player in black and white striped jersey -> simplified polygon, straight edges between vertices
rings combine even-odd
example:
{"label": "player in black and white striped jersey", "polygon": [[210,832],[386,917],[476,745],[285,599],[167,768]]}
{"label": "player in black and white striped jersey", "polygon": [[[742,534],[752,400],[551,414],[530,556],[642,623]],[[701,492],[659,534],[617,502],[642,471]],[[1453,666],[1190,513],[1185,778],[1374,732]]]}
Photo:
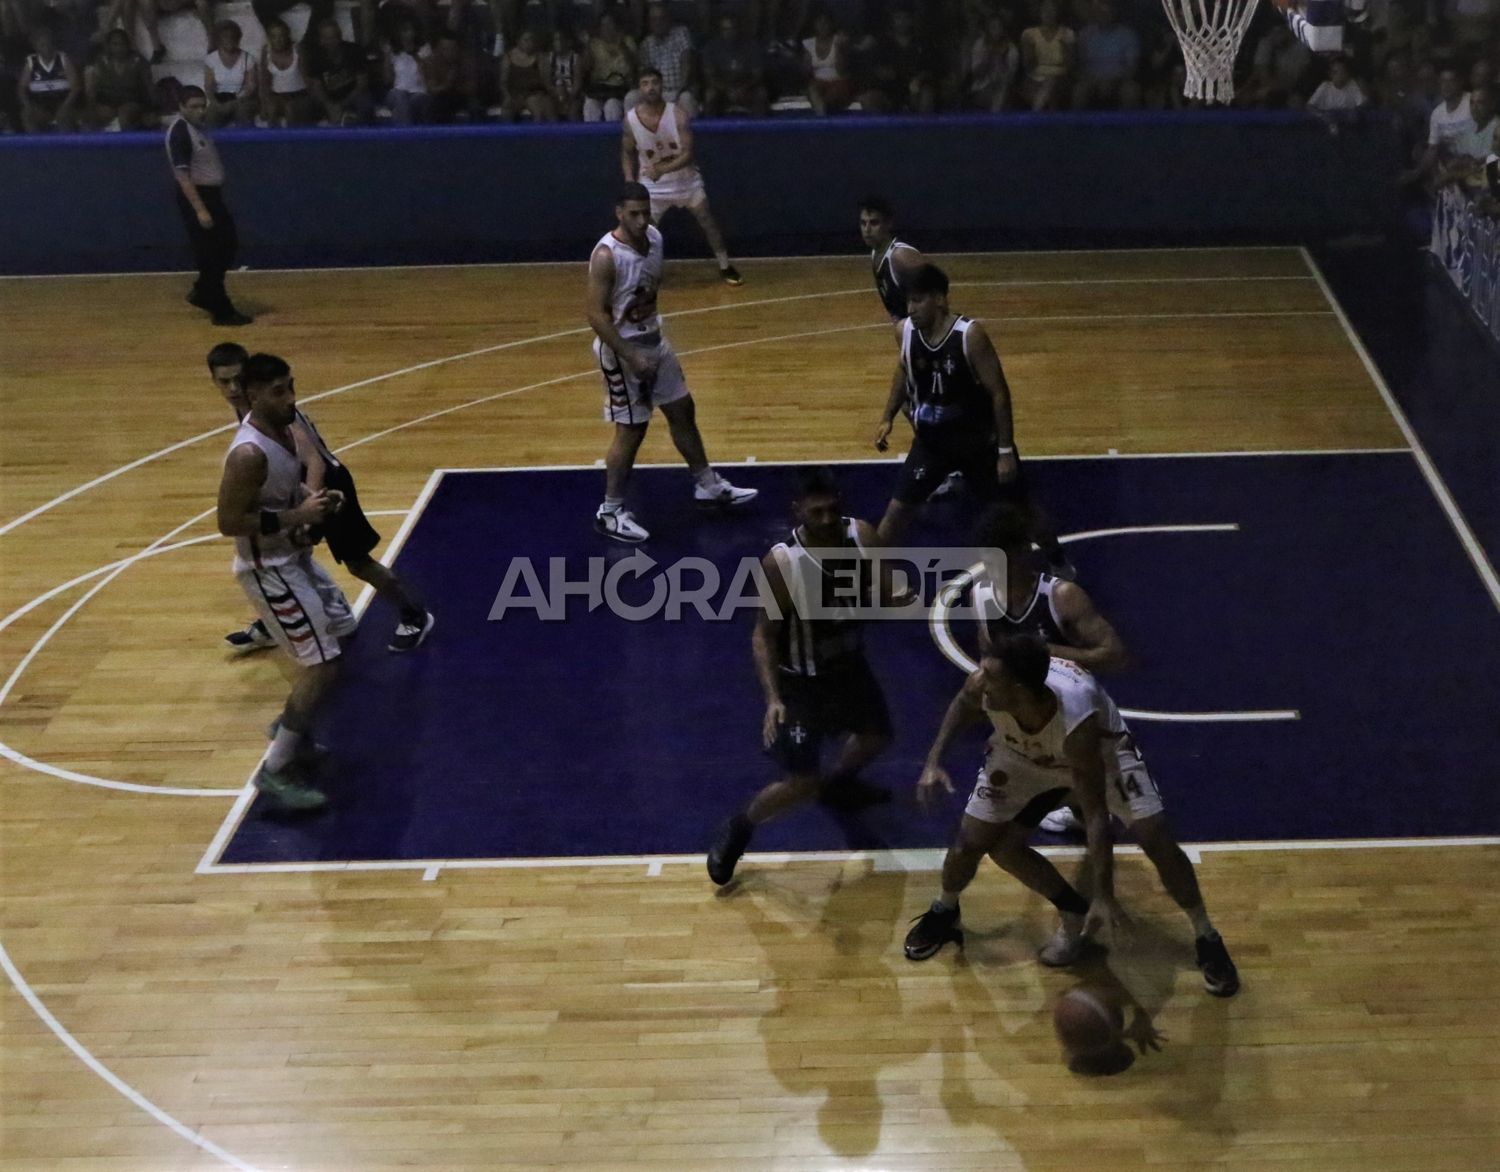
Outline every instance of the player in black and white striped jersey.
{"label": "player in black and white striped jersey", "polygon": [[[388,646],[391,651],[402,652],[416,649],[427,638],[435,621],[407,582],[371,556],[381,538],[362,511],[352,473],[332,452],[309,417],[298,408],[293,428],[304,464],[304,479],[310,492],[325,488],[339,492],[343,504],[326,522],[316,536],[326,541],[332,557],[397,608],[399,619]],[[248,356],[243,346],[225,341],[208,352],[207,363],[214,385],[242,423],[250,409],[241,373]],[[225,642],[236,653],[246,653],[274,646],[274,638],[259,618],[243,629],[226,635]]]}
{"label": "player in black and white striped jersey", "polygon": [[[766,702],[761,735],[783,769],[783,777],[760,790],[742,810],[721,826],[707,860],[709,875],[720,886],[730,881],[755,827],[820,796],[842,805],[854,797],[889,800],[889,793],[863,788],[856,775],[891,744],[892,726],[884,695],[863,653],[862,622],[855,613],[811,617],[807,591],[842,581],[875,543],[875,529],[870,523],[843,515],[839,488],[827,468],[804,470],[793,504],[798,526],[762,558],[762,566],[775,606],[763,605],[751,637],[757,674]],[[820,753],[825,736],[847,735],[836,763],[825,773]],[[889,582],[881,582],[882,596],[890,600]]]}

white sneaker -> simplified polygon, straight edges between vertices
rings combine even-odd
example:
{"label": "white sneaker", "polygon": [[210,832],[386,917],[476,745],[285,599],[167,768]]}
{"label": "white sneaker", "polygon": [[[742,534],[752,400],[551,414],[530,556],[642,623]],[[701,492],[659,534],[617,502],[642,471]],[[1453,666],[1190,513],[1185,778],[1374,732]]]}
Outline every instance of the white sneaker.
{"label": "white sneaker", "polygon": [[964,488],[964,481],[962,472],[957,471],[949,474],[929,496],[928,500],[939,500],[962,492]]}
{"label": "white sneaker", "polygon": [[602,507],[596,514],[595,525],[596,531],[604,535],[625,543],[636,544],[648,539],[650,533],[637,523],[629,511],[622,509],[608,511]]}
{"label": "white sneaker", "polygon": [[1082,823],[1068,806],[1062,806],[1048,814],[1039,822],[1039,828],[1049,833],[1056,834],[1063,834],[1083,831],[1084,827]]}
{"label": "white sneaker", "polygon": [[1066,920],[1062,920],[1059,924],[1053,936],[1038,952],[1038,960],[1043,964],[1050,967],[1066,967],[1076,963],[1082,954],[1085,946],[1085,941],[1079,930],[1070,928]]}
{"label": "white sneaker", "polygon": [[701,486],[695,486],[694,499],[701,504],[710,504],[730,508],[738,507],[747,504],[758,496],[758,489],[741,488],[734,486],[721,476],[712,488],[706,489]]}

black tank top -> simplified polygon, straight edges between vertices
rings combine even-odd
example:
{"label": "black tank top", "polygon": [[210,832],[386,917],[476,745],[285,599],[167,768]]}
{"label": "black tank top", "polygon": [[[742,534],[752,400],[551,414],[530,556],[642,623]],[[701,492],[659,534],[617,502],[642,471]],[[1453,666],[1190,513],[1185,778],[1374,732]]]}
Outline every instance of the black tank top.
{"label": "black tank top", "polygon": [[993,400],[973,372],[965,352],[965,340],[972,321],[959,315],[937,343],[927,343],[909,319],[905,325],[902,348],[913,427],[920,433],[977,443],[988,442],[995,432]]}
{"label": "black tank top", "polygon": [[1023,609],[1015,613],[1006,613],[990,581],[981,581],[974,588],[974,603],[992,640],[997,642],[1006,638],[1024,635],[1036,635],[1049,643],[1061,646],[1071,646],[1072,642],[1055,615],[1052,595],[1055,588],[1061,580],[1044,572],[1039,577],[1031,596]]}
{"label": "black tank top", "polygon": [[[777,660],[781,671],[798,676],[815,677],[848,665],[862,653],[862,621],[849,614],[810,618],[808,602],[834,599],[833,586],[847,591],[849,566],[864,558],[854,519],[843,518],[843,532],[838,548],[849,552],[847,557],[817,559],[796,530],[774,550],[792,601],[793,613],[783,616]],[[808,591],[816,592],[810,601]]]}
{"label": "black tank top", "polygon": [[894,322],[908,317],[906,292],[901,285],[893,264],[893,254],[900,249],[915,251],[912,246],[893,238],[883,253],[877,259],[872,252],[875,288],[884,306]]}

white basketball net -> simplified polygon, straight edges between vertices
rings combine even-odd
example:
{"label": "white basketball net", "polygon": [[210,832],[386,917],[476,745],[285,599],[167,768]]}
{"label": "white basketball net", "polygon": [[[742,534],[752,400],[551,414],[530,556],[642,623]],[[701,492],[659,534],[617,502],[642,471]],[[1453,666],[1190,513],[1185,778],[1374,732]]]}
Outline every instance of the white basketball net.
{"label": "white basketball net", "polygon": [[1233,67],[1238,50],[1259,0],[1162,0],[1167,16],[1183,48],[1186,70],[1185,97],[1210,102],[1228,103],[1233,98]]}

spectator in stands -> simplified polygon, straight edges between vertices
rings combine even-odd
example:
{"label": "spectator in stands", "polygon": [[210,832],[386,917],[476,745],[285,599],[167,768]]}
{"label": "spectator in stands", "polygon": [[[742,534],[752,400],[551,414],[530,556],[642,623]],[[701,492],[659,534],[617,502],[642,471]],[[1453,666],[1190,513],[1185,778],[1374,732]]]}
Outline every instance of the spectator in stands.
{"label": "spectator in stands", "polygon": [[719,21],[719,35],[704,50],[705,92],[705,110],[710,114],[746,113],[758,116],[766,114],[769,105],[764,73],[764,56],[760,46],[742,33],[738,19],[733,14],[724,14]]}
{"label": "spectator in stands", "polygon": [[1454,140],[1474,127],[1469,97],[1463,90],[1458,71],[1452,67],[1441,70],[1438,79],[1440,99],[1429,115],[1427,145],[1423,156],[1415,166],[1402,173],[1398,182],[1403,186],[1410,186],[1429,181],[1436,175],[1440,163],[1444,161]]}
{"label": "spectator in stands", "polygon": [[[498,59],[503,53],[503,39],[499,34],[498,16],[484,0],[450,0],[447,9],[446,26],[458,39],[466,77],[471,80],[477,103],[481,107],[499,95]],[[527,27],[517,23],[516,28]]]}
{"label": "spectator in stands", "polygon": [[1091,20],[1080,29],[1077,35],[1078,73],[1073,93],[1073,106],[1081,110],[1105,106],[1132,109],[1141,105],[1141,91],[1138,79],[1141,51],[1140,38],[1134,29],[1118,21],[1113,0],[1094,0]]}
{"label": "spectator in stands", "polygon": [[1493,149],[1500,123],[1496,116],[1495,94],[1493,88],[1478,88],[1469,93],[1471,117],[1469,126],[1460,131],[1450,142],[1446,159],[1440,166],[1437,175],[1437,185],[1452,184],[1478,189],[1483,183],[1484,162]]}
{"label": "spectator in stands", "polygon": [[208,99],[207,124],[214,128],[230,124],[247,125],[253,122],[259,104],[257,94],[259,71],[249,55],[241,49],[242,33],[240,26],[232,20],[223,20],[214,25],[216,48],[206,56],[203,87]]}
{"label": "spectator in stands", "polygon": [[981,30],[969,45],[963,59],[963,81],[964,103],[967,108],[993,112],[1006,110],[1013,98],[1020,69],[1020,51],[1010,33],[1004,16],[998,12],[991,12],[984,18]]}
{"label": "spectator in stands", "polygon": [[29,47],[25,33],[25,19],[18,0],[0,0],[0,133],[13,133],[20,127],[20,114],[17,96],[17,83],[20,63],[24,58]]}
{"label": "spectator in stands", "polygon": [[889,32],[877,40],[870,67],[870,85],[860,96],[861,105],[866,111],[930,113],[936,106],[936,58],[930,48],[917,34],[914,16],[909,9],[896,8],[891,11]]}
{"label": "spectator in stands", "polygon": [[316,40],[306,53],[306,77],[316,116],[334,126],[366,126],[372,121],[374,105],[365,68],[364,52],[356,45],[344,40],[337,20],[325,18],[317,27]]}
{"label": "spectator in stands", "polygon": [[[641,42],[638,63],[642,67],[649,65],[661,72],[664,100],[674,102],[691,117],[698,113],[699,104],[692,90],[694,71],[692,35],[685,24],[673,20],[666,4],[658,0],[649,5],[647,12],[648,32]],[[627,109],[632,108],[640,99],[639,91],[632,90],[625,101]]]}
{"label": "spectator in stands", "polygon": [[384,103],[390,109],[394,125],[405,126],[426,121],[429,99],[421,57],[424,50],[415,23],[407,19],[397,26],[393,40],[385,48],[383,66],[384,83],[388,87]]}
{"label": "spectator in stands", "polygon": [[1277,19],[1258,43],[1254,51],[1251,77],[1236,95],[1236,104],[1274,108],[1301,108],[1305,99],[1305,82],[1314,58],[1311,51],[1303,45],[1285,22]]}
{"label": "spectator in stands", "polygon": [[430,48],[421,59],[428,95],[428,121],[437,124],[448,124],[458,120],[477,120],[482,112],[478,103],[477,85],[473,71],[466,66],[458,37],[451,30],[443,29],[435,37]]}
{"label": "spectator in stands", "polygon": [[802,41],[803,63],[808,79],[808,99],[814,113],[823,116],[845,110],[853,99],[853,85],[849,62],[849,40],[847,35],[835,25],[832,15],[825,9],[820,9],[813,18],[812,34]]}
{"label": "spectator in stands", "polygon": [[296,127],[308,125],[312,121],[313,107],[302,65],[302,55],[299,46],[293,42],[289,26],[277,17],[265,26],[267,41],[262,54],[262,74],[259,84],[262,100],[262,115],[270,126]]}
{"label": "spectator in stands", "polygon": [[1375,87],[1374,102],[1391,114],[1402,146],[1403,158],[1409,162],[1414,155],[1417,145],[1425,136],[1432,101],[1416,85],[1411,78],[1410,61],[1405,52],[1392,52],[1385,57],[1382,77]]}
{"label": "spectator in stands", "polygon": [[570,27],[560,23],[553,32],[551,52],[547,55],[544,75],[559,118],[565,121],[579,121],[582,117],[584,78],[584,62],[578,51],[576,39]]}
{"label": "spectator in stands", "polygon": [[522,28],[516,45],[501,58],[500,87],[502,102],[502,119],[512,122],[523,116],[540,123],[557,121],[557,108],[546,83],[543,57],[538,47],[537,35],[531,28]]}
{"label": "spectator in stands", "polygon": [[1059,23],[1059,9],[1057,0],[1041,0],[1038,24],[1024,30],[1020,39],[1023,68],[1022,96],[1033,111],[1060,108],[1065,96],[1067,83],[1073,72],[1076,40],[1073,30]]}
{"label": "spectator in stands", "polygon": [[1496,30],[1497,0],[1451,0],[1448,13],[1457,40],[1462,44],[1471,46],[1484,45]]}
{"label": "spectator in stands", "polygon": [[139,130],[156,124],[157,116],[153,108],[151,70],[144,58],[138,53],[124,29],[113,29],[106,37],[103,55],[84,71],[90,124],[102,130]]}
{"label": "spectator in stands", "polygon": [[1185,63],[1180,42],[1170,26],[1163,25],[1157,28],[1146,54],[1142,74],[1143,102],[1151,109],[1183,109],[1192,104],[1184,93],[1186,78]]}
{"label": "spectator in stands", "polygon": [[595,34],[589,39],[583,115],[585,121],[594,122],[603,120],[617,122],[624,117],[624,100],[635,75],[635,43],[623,33],[615,13],[607,10],[600,16]]}
{"label": "spectator in stands", "polygon": [[52,21],[42,18],[35,23],[30,36],[32,51],[22,62],[16,91],[19,104],[22,125],[26,132],[71,131],[77,128],[79,107],[84,96],[80,77],[72,60],[57,46]]}
{"label": "spectator in stands", "polygon": [[1351,112],[1366,104],[1367,98],[1360,84],[1353,76],[1348,59],[1341,55],[1331,57],[1328,66],[1329,76],[1317,87],[1307,103],[1307,108],[1321,114],[1333,114],[1341,112]]}

